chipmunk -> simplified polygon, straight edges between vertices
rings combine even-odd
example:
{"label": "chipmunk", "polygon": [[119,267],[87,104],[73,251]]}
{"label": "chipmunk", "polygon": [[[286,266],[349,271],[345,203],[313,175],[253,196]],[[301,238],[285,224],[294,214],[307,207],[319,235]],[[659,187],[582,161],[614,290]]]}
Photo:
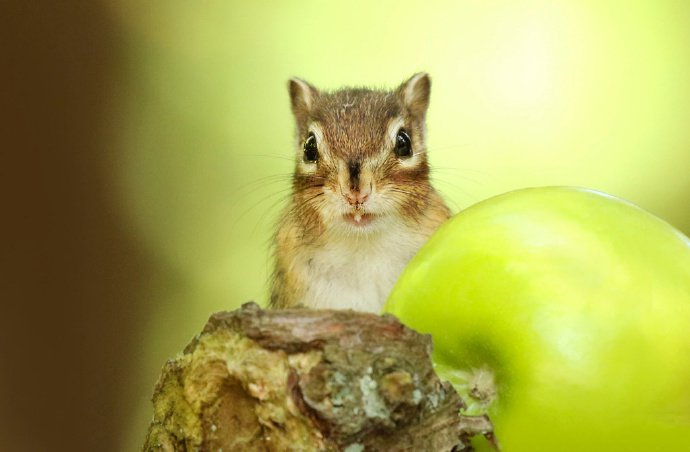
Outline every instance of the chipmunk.
{"label": "chipmunk", "polygon": [[450,215],[449,209],[430,183],[427,157],[425,117],[429,102],[431,82],[427,73],[418,73],[391,92],[353,87],[324,93],[302,79],[289,80],[291,107],[296,123],[297,147],[291,199],[281,218],[274,240],[275,263],[271,291],[270,306],[276,308],[299,306],[380,312],[395,282],[408,262],[429,237]]}

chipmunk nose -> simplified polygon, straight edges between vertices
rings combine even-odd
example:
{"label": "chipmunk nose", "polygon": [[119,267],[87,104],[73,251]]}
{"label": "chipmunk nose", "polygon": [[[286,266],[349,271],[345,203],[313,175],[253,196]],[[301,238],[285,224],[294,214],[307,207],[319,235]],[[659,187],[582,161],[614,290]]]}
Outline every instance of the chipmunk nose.
{"label": "chipmunk nose", "polygon": [[372,187],[360,188],[361,182],[361,161],[352,161],[348,163],[349,181],[349,190],[345,196],[348,202],[352,206],[357,206],[363,204],[368,198]]}
{"label": "chipmunk nose", "polygon": [[347,193],[345,197],[350,205],[354,206],[363,204],[369,198],[369,193],[364,193],[358,190],[356,191],[351,191]]}

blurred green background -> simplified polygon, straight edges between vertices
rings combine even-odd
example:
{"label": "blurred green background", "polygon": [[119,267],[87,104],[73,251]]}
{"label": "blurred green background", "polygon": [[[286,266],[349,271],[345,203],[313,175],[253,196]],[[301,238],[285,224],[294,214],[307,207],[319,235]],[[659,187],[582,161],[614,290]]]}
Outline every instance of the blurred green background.
{"label": "blurred green background", "polygon": [[[155,1],[115,0],[101,2],[3,3],[3,15],[21,38],[5,69],[22,89],[5,91],[14,97],[7,107],[25,126],[12,128],[4,142],[18,142],[14,156],[25,160],[28,175],[7,191],[32,200],[16,204],[38,218],[16,226],[41,258],[32,262],[20,246],[13,258],[21,291],[10,293],[20,318],[45,312],[46,325],[52,325],[49,354],[43,342],[13,353],[32,367],[13,366],[2,409],[5,416],[23,416],[56,431],[52,439],[68,433],[80,438],[85,450],[138,450],[152,414],[149,398],[161,366],[191,339],[213,311],[232,309],[249,299],[264,303],[270,266],[269,244],[273,225],[289,191],[293,130],[286,85],[288,77],[299,76],[324,89],[358,85],[392,88],[419,70],[432,75],[432,99],[428,117],[430,157],[434,181],[455,212],[491,195],[522,187],[544,185],[581,185],[627,198],[690,234],[690,3],[683,0],[619,1],[615,0],[359,1]],[[65,428],[55,421],[61,415],[36,419],[23,395],[45,392],[34,352],[58,365],[66,382],[53,409],[76,408],[82,423]],[[34,431],[3,426],[0,440],[39,444]],[[30,180],[37,194],[15,190]],[[23,384],[35,388],[29,393],[11,389]],[[44,214],[26,206],[47,205]]]}
{"label": "blurred green background", "polygon": [[690,3],[681,1],[508,1],[194,2],[184,0],[159,2],[156,7],[133,1],[113,5],[126,37],[126,96],[117,103],[123,119],[116,132],[121,152],[113,171],[123,216],[145,248],[173,277],[151,282],[149,319],[144,328],[141,359],[131,368],[137,377],[128,389],[132,405],[131,430],[124,448],[130,450],[139,444],[151,411],[147,398],[162,362],[182,348],[213,311],[233,308],[247,300],[264,301],[270,262],[268,244],[277,215],[288,193],[293,131],[285,80],[300,75],[317,86],[332,89],[346,84],[392,87],[419,70],[430,72],[433,83],[429,121],[429,149],[434,181],[456,211],[486,197],[519,187],[556,184],[592,187],[632,200],[688,232],[690,223]]}

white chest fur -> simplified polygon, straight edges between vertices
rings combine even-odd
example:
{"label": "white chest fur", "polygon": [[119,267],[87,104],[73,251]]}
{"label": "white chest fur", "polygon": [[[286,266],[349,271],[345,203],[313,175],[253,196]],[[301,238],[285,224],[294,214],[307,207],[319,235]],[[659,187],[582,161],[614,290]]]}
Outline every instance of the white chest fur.
{"label": "white chest fur", "polygon": [[383,306],[392,288],[405,266],[426,239],[408,228],[401,227],[397,230],[384,231],[372,236],[344,236],[337,240],[330,241],[321,247],[310,250],[303,255],[303,269],[308,275],[308,283],[305,295],[301,303],[312,308],[352,309],[379,313]]}

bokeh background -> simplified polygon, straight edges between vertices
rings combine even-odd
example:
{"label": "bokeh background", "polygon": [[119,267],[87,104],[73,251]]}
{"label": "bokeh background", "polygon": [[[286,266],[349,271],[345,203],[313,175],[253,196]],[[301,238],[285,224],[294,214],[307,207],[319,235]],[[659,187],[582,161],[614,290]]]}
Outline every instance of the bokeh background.
{"label": "bokeh background", "polygon": [[419,70],[432,74],[432,101],[428,117],[430,157],[434,181],[455,211],[495,194],[531,185],[583,185],[629,199],[690,234],[690,3],[682,0],[618,1],[614,0],[360,1],[117,1],[97,2],[0,2],[0,44],[5,51],[1,97],[9,120],[2,120],[1,146],[10,163],[1,165],[4,222],[3,252],[9,264],[2,287],[2,302],[10,311],[2,318],[3,367],[0,378],[0,450],[138,450],[152,414],[149,399],[161,365],[181,350],[213,311],[232,309],[249,299],[265,303],[271,231],[289,191],[293,128],[286,87],[288,77],[299,76],[326,90],[352,84],[391,88]]}

